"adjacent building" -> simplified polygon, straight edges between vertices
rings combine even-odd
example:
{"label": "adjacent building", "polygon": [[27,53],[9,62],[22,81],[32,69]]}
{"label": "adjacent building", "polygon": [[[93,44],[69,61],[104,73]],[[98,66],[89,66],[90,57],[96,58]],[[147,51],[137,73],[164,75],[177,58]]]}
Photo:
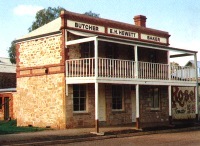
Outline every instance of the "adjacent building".
{"label": "adjacent building", "polygon": [[[17,65],[17,93],[14,100],[15,106],[15,114],[18,126],[25,126],[29,125],[43,127],[49,127],[61,129],[65,128],[86,127],[95,127],[97,132],[99,131],[99,126],[107,126],[131,124],[138,128],[168,125],[177,120],[183,120],[187,119],[198,120],[197,79],[197,75],[194,77],[189,74],[184,78],[173,76],[177,69],[172,65],[170,65],[170,58],[189,56],[193,56],[196,70],[196,51],[186,50],[179,48],[169,47],[169,33],[167,32],[146,27],[146,17],[142,15],[138,15],[133,18],[134,24],[129,24],[101,18],[96,18],[67,11],[62,11],[60,17],[20,38],[16,41]],[[175,55],[170,55],[170,52],[175,52]]]}
{"label": "adjacent building", "polygon": [[0,57],[0,120],[7,120],[13,118],[13,98],[12,94],[15,90],[16,91],[16,65],[11,63],[9,58]]}

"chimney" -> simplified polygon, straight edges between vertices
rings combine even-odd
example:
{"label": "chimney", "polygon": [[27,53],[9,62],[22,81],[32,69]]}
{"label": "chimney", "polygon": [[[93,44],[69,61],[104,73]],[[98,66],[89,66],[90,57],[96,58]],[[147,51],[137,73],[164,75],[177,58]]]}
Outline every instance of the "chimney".
{"label": "chimney", "polygon": [[136,26],[146,27],[146,18],[147,20],[146,16],[140,15],[138,15],[134,17],[134,21]]}

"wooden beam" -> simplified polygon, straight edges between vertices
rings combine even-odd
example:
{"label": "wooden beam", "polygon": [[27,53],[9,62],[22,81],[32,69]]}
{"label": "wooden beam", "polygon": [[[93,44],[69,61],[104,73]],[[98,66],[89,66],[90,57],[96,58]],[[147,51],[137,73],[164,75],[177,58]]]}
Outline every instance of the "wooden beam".
{"label": "wooden beam", "polygon": [[190,54],[184,53],[186,54],[182,54],[170,55],[170,58],[183,57],[188,56],[192,56],[194,54]]}
{"label": "wooden beam", "polygon": [[91,37],[80,39],[68,41],[64,44],[67,46],[77,44],[86,42],[95,41],[96,39],[96,35],[95,37]]}

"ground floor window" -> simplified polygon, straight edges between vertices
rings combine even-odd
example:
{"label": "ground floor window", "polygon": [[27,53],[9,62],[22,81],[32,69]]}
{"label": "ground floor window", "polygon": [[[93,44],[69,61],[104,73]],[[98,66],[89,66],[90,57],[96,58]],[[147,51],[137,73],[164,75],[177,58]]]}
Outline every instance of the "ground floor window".
{"label": "ground floor window", "polygon": [[73,111],[86,111],[86,85],[84,84],[76,84],[78,85],[73,85]]}
{"label": "ground floor window", "polygon": [[113,85],[112,88],[112,109],[115,110],[122,110],[123,108],[123,97],[122,92],[123,94],[122,90],[122,86],[120,85]]}
{"label": "ground floor window", "polygon": [[160,95],[159,88],[157,87],[152,87],[150,90],[150,95],[152,108],[155,109],[161,108],[160,107]]}

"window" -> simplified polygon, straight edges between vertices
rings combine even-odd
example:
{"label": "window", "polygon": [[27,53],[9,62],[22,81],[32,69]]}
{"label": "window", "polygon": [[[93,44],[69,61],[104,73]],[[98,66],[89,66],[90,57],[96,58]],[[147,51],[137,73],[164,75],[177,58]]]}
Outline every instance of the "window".
{"label": "window", "polygon": [[2,103],[3,105],[2,97],[0,97],[0,109],[2,109]]}
{"label": "window", "polygon": [[123,106],[122,105],[122,86],[118,85],[113,85],[112,88],[112,109],[115,110],[122,110]]}
{"label": "window", "polygon": [[160,106],[160,99],[159,88],[158,88],[154,87],[156,88],[151,88],[150,91],[150,95],[152,104],[151,104],[153,109],[158,109]]}
{"label": "window", "polygon": [[87,58],[94,57],[94,42],[85,42],[87,43],[82,43],[81,46],[81,58]]}
{"label": "window", "polygon": [[78,85],[73,85],[73,111],[86,111],[86,85],[82,84],[76,84]]}

